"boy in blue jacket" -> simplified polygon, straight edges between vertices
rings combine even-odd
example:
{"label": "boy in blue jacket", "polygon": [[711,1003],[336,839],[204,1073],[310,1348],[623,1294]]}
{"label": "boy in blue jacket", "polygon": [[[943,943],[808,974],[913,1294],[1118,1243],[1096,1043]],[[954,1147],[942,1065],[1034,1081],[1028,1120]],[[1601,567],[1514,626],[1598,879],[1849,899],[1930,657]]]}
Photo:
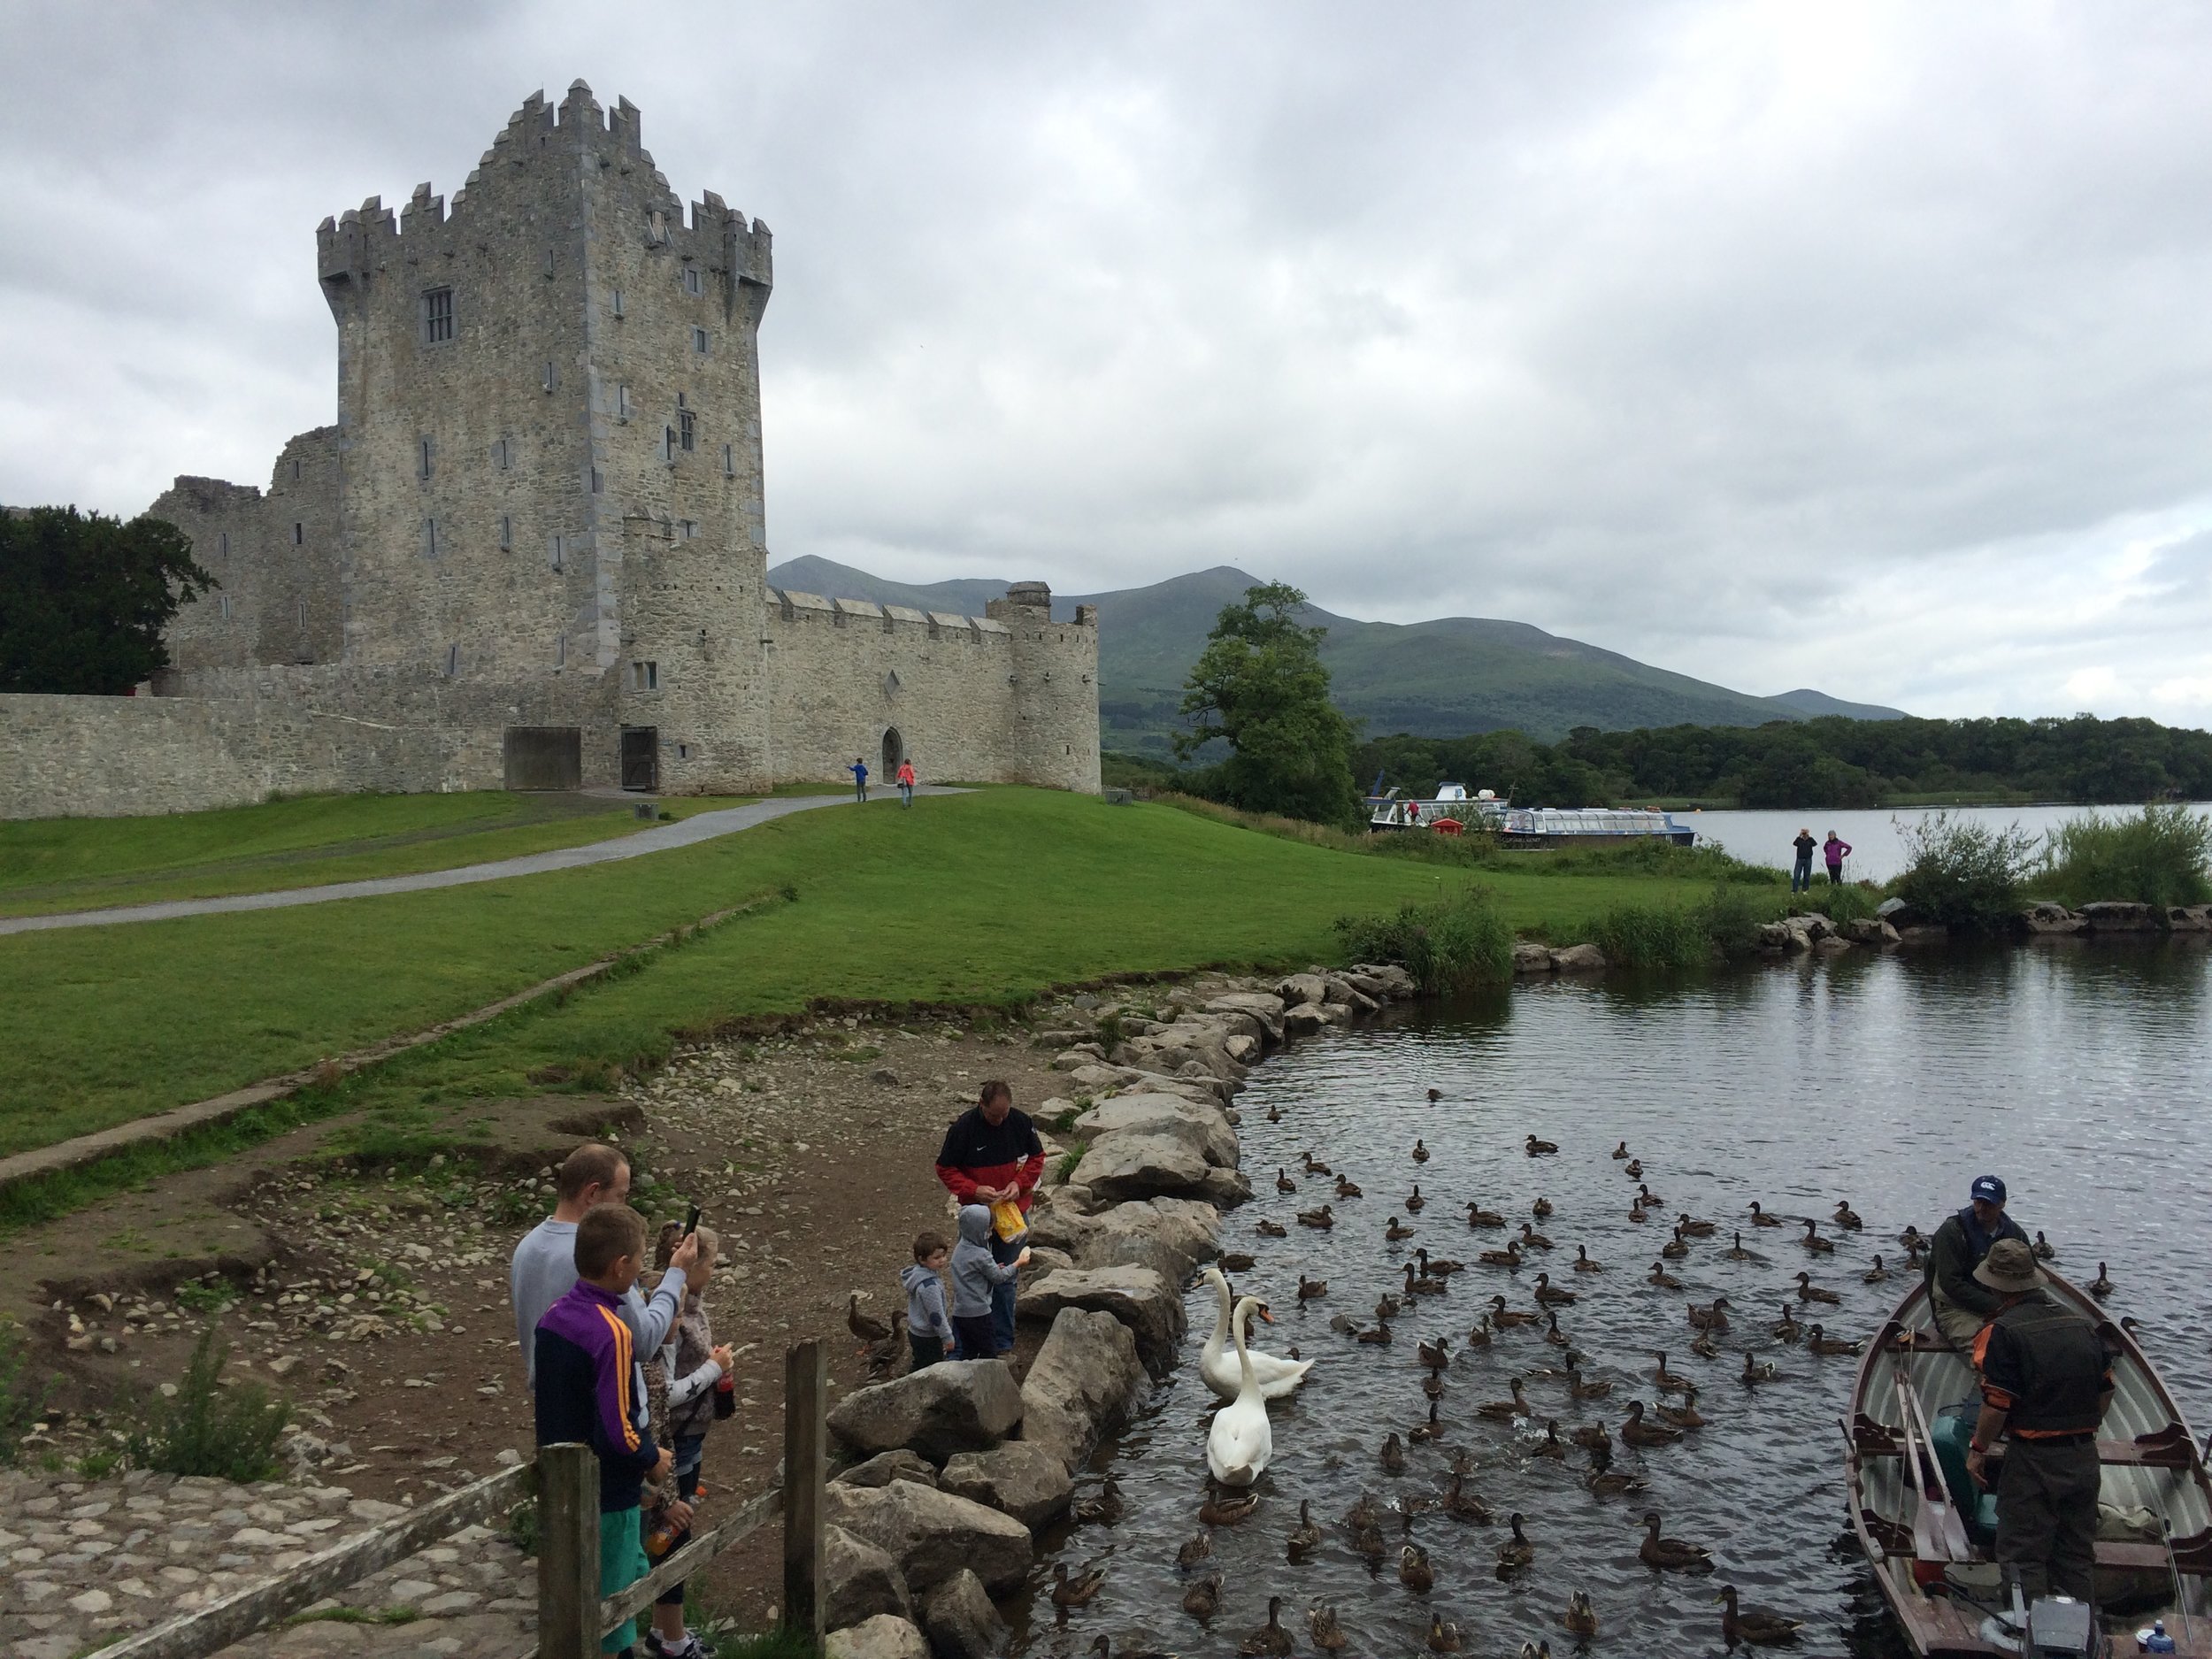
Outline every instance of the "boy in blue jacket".
{"label": "boy in blue jacket", "polygon": [[[655,1445],[643,1404],[643,1376],[622,1306],[642,1266],[647,1240],[642,1217],[625,1204],[602,1204],[577,1223],[575,1255],[579,1280],[545,1313],[534,1330],[536,1443],[584,1442],[593,1446],[600,1471],[600,1594],[603,1598],[626,1588],[649,1571],[640,1525],[641,1487],[647,1479],[662,1480],[672,1463],[672,1453]],[[601,1640],[602,1652],[627,1655],[635,1639],[634,1618]],[[688,1524],[688,1506],[676,1504],[680,1524]]]}

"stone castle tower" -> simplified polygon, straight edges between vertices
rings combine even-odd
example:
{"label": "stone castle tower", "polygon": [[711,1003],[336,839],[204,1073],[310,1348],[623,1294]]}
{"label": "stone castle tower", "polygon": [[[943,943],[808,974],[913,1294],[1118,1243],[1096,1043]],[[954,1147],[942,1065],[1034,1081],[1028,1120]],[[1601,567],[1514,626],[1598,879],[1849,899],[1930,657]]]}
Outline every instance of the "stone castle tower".
{"label": "stone castle tower", "polygon": [[770,231],[707,191],[687,211],[642,146],[639,111],[621,98],[609,117],[580,80],[557,107],[527,98],[449,204],[424,183],[397,215],[374,197],[319,227],[317,276],[338,328],[338,421],[288,443],[266,491],[183,477],[150,510],[182,526],[222,588],[179,616],[158,692],[168,696],[288,698],[315,715],[385,721],[420,741],[386,743],[357,787],[449,787],[614,783],[678,793],[752,791],[787,779],[834,777],[857,754],[874,766],[911,752],[926,775],[1098,788],[1095,614],[1056,624],[1043,584],[1019,583],[981,619],[777,591],[768,587],[757,336],[773,281]]}

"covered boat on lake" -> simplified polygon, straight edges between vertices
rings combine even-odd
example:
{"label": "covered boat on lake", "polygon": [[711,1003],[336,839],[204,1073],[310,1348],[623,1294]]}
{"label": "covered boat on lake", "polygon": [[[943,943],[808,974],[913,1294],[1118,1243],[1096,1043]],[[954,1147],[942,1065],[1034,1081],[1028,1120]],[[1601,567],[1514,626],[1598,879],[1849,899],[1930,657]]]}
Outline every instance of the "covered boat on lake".
{"label": "covered boat on lake", "polygon": [[[1932,1659],[2020,1653],[2021,1646],[1994,1616],[2011,1604],[1993,1558],[1994,1498],[1974,1485],[1964,1462],[1981,1400],[1970,1366],[1933,1325],[1924,1284],[1914,1285],[1870,1345],[1859,1366],[1845,1434],[1849,1518],[1882,1593],[1915,1653]],[[2116,1391],[2098,1441],[2102,1473],[2093,1581],[2115,1652],[2138,1652],[2135,1632],[2162,1618],[2177,1653],[2212,1659],[2212,1492],[2204,1454],[2159,1376],[2130,1334],[2108,1318],[2096,1302],[2046,1267],[2050,1294],[2095,1324],[2111,1352]]]}
{"label": "covered boat on lake", "polygon": [[1646,809],[1586,808],[1578,809],[1511,808],[1505,811],[1500,829],[1501,842],[1508,846],[1535,848],[1578,845],[1616,845],[1640,839],[1662,839],[1684,848],[1694,844],[1695,830],[1675,823],[1667,812]]}
{"label": "covered boat on lake", "polygon": [[1367,796],[1371,832],[1442,828],[1442,833],[1455,833],[1471,829],[1496,830],[1502,828],[1508,803],[1488,788],[1471,792],[1461,783],[1440,782],[1434,796],[1426,799],[1405,795],[1398,786]]}

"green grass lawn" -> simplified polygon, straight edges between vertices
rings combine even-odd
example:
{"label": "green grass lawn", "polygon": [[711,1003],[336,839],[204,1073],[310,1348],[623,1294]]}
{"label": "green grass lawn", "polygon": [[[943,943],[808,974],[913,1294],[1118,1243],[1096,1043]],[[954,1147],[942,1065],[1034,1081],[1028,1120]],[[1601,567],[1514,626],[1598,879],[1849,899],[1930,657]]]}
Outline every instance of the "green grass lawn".
{"label": "green grass lawn", "polygon": [[313,796],[200,813],[128,818],[49,819],[0,823],[0,915],[25,915],[269,890],[441,869],[605,840],[640,828],[627,803],[570,796],[482,792],[454,795]]}
{"label": "green grass lawn", "polygon": [[1002,1000],[1116,972],[1332,957],[1333,918],[1432,896],[1472,878],[1493,890],[1515,924],[1558,933],[1620,902],[1690,902],[1706,884],[1668,877],[1471,872],[1301,844],[1159,805],[1108,807],[1094,798],[1013,787],[971,795],[800,814],[702,845],[607,865],[461,888],[292,909],[0,938],[0,1005],[9,1010],[10,1041],[0,1048],[0,1153],[35,1147],[211,1094],[449,1017],[678,925],[751,899],[772,901],[623,978],[453,1040],[347,1087],[374,1094],[489,1095],[525,1090],[531,1071],[583,1059],[624,1063],[665,1050],[669,1033],[745,1015],[798,1010],[814,997],[970,1002]]}

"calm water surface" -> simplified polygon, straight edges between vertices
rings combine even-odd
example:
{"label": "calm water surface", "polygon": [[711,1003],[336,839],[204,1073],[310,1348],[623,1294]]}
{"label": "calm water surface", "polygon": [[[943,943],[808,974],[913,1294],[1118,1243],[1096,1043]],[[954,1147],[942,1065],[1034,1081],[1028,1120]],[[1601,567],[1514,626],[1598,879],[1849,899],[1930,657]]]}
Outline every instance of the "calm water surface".
{"label": "calm water surface", "polygon": [[[1766,1333],[1801,1267],[1844,1298],[1825,1321],[1832,1334],[1866,1335],[1900,1291],[1861,1281],[1878,1250],[1895,1267],[1904,1224],[1932,1230],[1984,1170],[2008,1179],[2014,1217],[2058,1247],[2060,1270],[2092,1278],[2101,1259],[2200,1435],[2212,1414],[2208,1386],[2208,1080],[2212,1078],[2212,951],[2168,946],[1843,958],[1663,984],[1545,984],[1379,1030],[1314,1040],[1261,1067],[1240,1098],[1245,1164],[1260,1195],[1225,1220],[1224,1247],[1259,1257],[1238,1286],[1267,1297],[1278,1317],[1265,1345],[1321,1360],[1298,1396],[1272,1407],[1276,1455],[1254,1517],[1216,1532],[1211,1569],[1225,1574],[1225,1609],[1208,1632],[1181,1612],[1177,1546],[1197,1532],[1209,1395],[1195,1364],[1216,1315],[1203,1287],[1192,1293],[1185,1361],[1131,1431],[1094,1466],[1118,1471],[1129,1509],[1122,1523],[1048,1538],[1043,1559],[1106,1566],[1102,1594],[1056,1629],[1041,1596],[1029,1652],[1080,1655],[1097,1634],[1187,1655],[1230,1655],[1278,1594],[1302,1654],[1309,1606],[1333,1602],[1357,1654],[1419,1653],[1432,1608],[1462,1624],[1470,1655],[1513,1654],[1525,1638],[1574,1650],[1556,1619],[1576,1587],[1592,1594],[1605,1652],[1652,1655],[1718,1653],[1717,1585],[1810,1621],[1800,1652],[1865,1655],[1903,1652],[1856,1556],[1832,1548],[1845,1524],[1838,1427],[1855,1362],[1775,1345]],[[1613,1398],[1575,1406],[1560,1382],[1532,1375],[1559,1359],[1533,1330],[1515,1330],[1487,1349],[1457,1348],[1491,1294],[1531,1310],[1534,1276],[1475,1265],[1502,1235],[1466,1226],[1468,1199],[1520,1221],[1540,1194],[1552,1200],[1553,1278],[1581,1295],[1560,1321]],[[1418,1598],[1396,1580],[1397,1517],[1386,1521],[1392,1554],[1379,1576],[1349,1550],[1340,1518],[1363,1491],[1386,1503],[1440,1493],[1455,1448],[1478,1463],[1471,1486],[1501,1512],[1524,1510],[1537,1563],[1513,1583],[1494,1577],[1494,1547],[1508,1532],[1419,1513],[1410,1535],[1431,1552],[1437,1587]],[[1671,1448],[1617,1448],[1616,1466],[1649,1479],[1643,1496],[1598,1502],[1578,1486],[1585,1455],[1561,1464],[1528,1455],[1548,1416],[1567,1431],[1600,1417],[1617,1430],[1628,1397],[1654,1403],[1652,1349],[1665,1348],[1670,1368],[1698,1379],[1707,1426]],[[1367,1319],[1416,1245],[1469,1263],[1447,1296],[1409,1309],[1391,1348],[1358,1347],[1328,1328],[1332,1313]],[[1718,1221],[1721,1232],[1670,1266],[1685,1291],[1644,1282],[1669,1229],[1628,1220],[1634,1184],[1608,1155],[1624,1138],[1667,1210]],[[1440,1446],[1411,1446],[1404,1477],[1382,1472],[1379,1443],[1425,1417],[1416,1337],[1455,1337]],[[1752,1198],[1785,1216],[1827,1217],[1847,1198],[1866,1225],[1813,1259],[1788,1232],[1742,1230],[1762,1262],[1724,1259]],[[1326,1234],[1298,1226],[1293,1214],[1332,1197],[1318,1177],[1284,1196],[1272,1179],[1308,1148],[1364,1187]],[[1667,1531],[1709,1547],[1721,1570],[1709,1579],[1650,1573],[1636,1558],[1643,1509],[1662,1510]],[[1738,1312],[1719,1360],[1691,1356],[1684,1306],[1725,1294]],[[1533,1435],[1475,1416],[1519,1375],[1539,1417]],[[1294,1568],[1283,1546],[1304,1497],[1329,1535],[1317,1557]],[[1750,1394],[1737,1379],[1747,1346],[1778,1363],[1784,1379]],[[1299,1273],[1328,1280],[1327,1298],[1300,1305]],[[1419,1229],[1404,1245],[1383,1240],[1393,1213]],[[1571,1271],[1578,1243],[1605,1265],[1601,1275]],[[1525,1156],[1529,1132],[1560,1144],[1556,1157]],[[1417,1179],[1429,1206],[1409,1217],[1402,1201]],[[1289,1225],[1281,1241],[1256,1233],[1262,1217]]]}
{"label": "calm water surface", "polygon": [[[1794,861],[1793,840],[1801,828],[1809,828],[1817,841],[1832,829],[1855,849],[1844,871],[1847,879],[1886,880],[1901,872],[1907,862],[1900,831],[1919,825],[1939,810],[1947,811],[1954,819],[1987,824],[2001,829],[2015,825],[2039,841],[2059,824],[2096,810],[2110,816],[2132,814],[2134,808],[2035,805],[2016,807],[1908,808],[1856,810],[1734,811],[1676,812],[1676,822],[1695,827],[1701,843],[1717,844],[1746,862],[1788,870]],[[1825,883],[1825,864],[1816,853],[1815,883]]]}

